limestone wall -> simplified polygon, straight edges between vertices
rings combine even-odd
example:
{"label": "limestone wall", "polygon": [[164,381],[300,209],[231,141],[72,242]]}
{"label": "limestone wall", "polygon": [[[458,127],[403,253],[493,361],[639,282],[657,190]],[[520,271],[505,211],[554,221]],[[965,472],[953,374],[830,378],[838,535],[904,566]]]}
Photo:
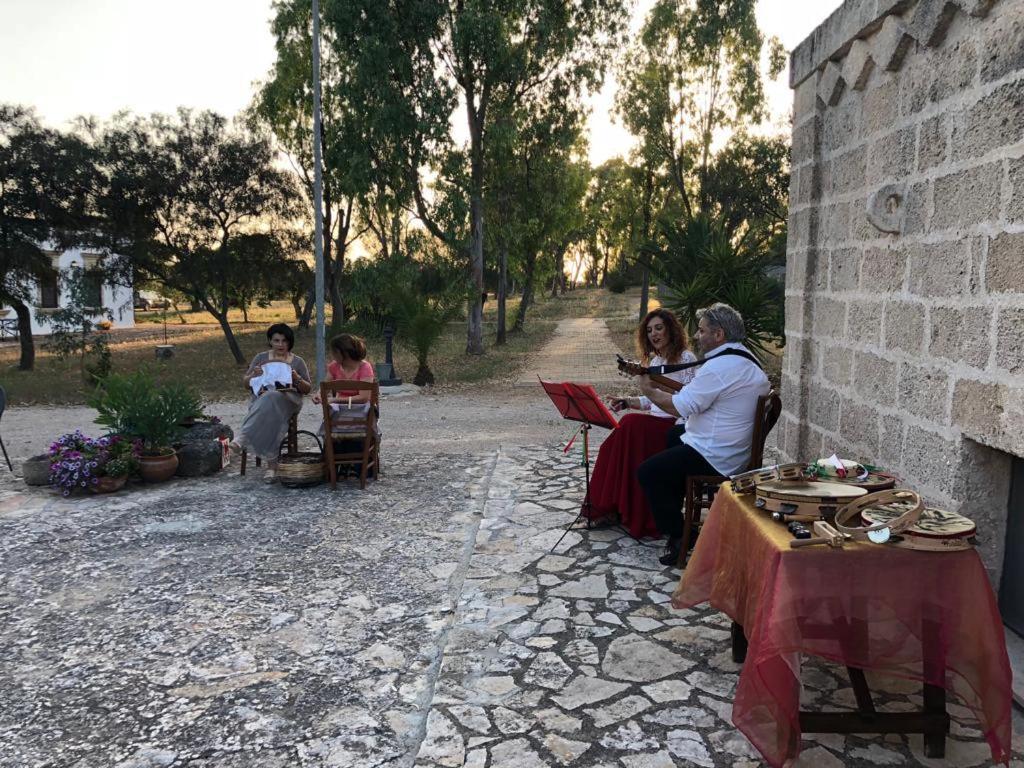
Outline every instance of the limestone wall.
{"label": "limestone wall", "polygon": [[833,453],[872,460],[897,472],[934,503],[972,515],[983,532],[983,556],[994,573],[1001,567],[1011,455],[1024,456],[1024,0],[849,0],[792,54],[791,83],[795,94],[786,301],[786,345],[782,392],[785,409],[776,439],[785,458],[802,460]]}

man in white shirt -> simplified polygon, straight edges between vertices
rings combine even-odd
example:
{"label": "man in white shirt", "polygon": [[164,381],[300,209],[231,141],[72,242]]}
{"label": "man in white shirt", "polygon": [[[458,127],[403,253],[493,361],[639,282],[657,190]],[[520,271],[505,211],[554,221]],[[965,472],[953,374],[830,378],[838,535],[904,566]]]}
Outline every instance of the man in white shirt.
{"label": "man in white shirt", "polygon": [[770,392],[769,380],[754,357],[743,345],[745,330],[741,315],[729,305],[717,303],[698,312],[699,322],[695,340],[705,359],[692,382],[673,395],[654,387],[647,376],[640,377],[641,391],[658,407],[685,420],[687,426],[679,444],[653,456],[638,467],[638,479],[646,494],[657,526],[668,538],[667,551],[660,561],[667,565],[676,563],[682,543],[683,521],[681,512],[687,477],[693,475],[732,475],[746,469],[750,460],[753,425],[758,398]]}

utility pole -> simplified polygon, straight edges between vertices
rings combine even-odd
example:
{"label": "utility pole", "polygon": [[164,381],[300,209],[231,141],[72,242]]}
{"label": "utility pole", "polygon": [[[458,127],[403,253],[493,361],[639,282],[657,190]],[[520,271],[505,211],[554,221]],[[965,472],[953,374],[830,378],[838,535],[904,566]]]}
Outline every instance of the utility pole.
{"label": "utility pole", "polygon": [[324,279],[325,275],[323,251],[321,123],[320,51],[319,38],[319,0],[312,0],[312,73],[313,95],[313,141],[315,228],[314,242],[315,254],[316,356],[317,383],[326,380],[326,349],[324,303]]}

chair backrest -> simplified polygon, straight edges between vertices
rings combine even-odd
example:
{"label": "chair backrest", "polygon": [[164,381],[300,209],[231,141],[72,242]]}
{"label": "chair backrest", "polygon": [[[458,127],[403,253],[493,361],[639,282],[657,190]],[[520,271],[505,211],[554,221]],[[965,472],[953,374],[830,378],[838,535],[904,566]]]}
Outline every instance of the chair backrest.
{"label": "chair backrest", "polygon": [[773,389],[767,395],[759,397],[757,402],[752,439],[751,452],[750,470],[762,468],[763,462],[764,446],[768,435],[777,422],[781,414],[781,399],[778,393]]}
{"label": "chair backrest", "polygon": [[[370,431],[376,427],[376,413],[379,406],[379,385],[377,381],[332,380],[320,383],[320,394],[324,423],[324,434],[328,435],[335,431],[338,425],[349,428],[362,427]],[[370,396],[369,405],[366,409],[353,409],[352,415],[347,415],[345,410],[337,411],[332,410],[330,399],[338,392],[369,392]]]}

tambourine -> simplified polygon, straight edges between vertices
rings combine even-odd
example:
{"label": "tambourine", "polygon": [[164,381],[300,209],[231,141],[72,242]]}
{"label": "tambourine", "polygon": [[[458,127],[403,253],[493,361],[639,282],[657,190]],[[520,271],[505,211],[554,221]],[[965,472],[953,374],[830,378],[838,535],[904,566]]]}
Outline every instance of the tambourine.
{"label": "tambourine", "polygon": [[[969,549],[973,546],[971,540],[976,533],[976,525],[972,520],[957,513],[925,506],[916,522],[890,539],[889,544],[896,547],[926,551],[956,551]],[[860,514],[864,521],[871,524],[887,524],[906,511],[907,504],[895,503],[883,507],[867,509]]]}
{"label": "tambourine", "polygon": [[844,478],[832,477],[827,478],[829,482],[841,483],[850,485],[864,489],[869,492],[873,492],[892,489],[896,486],[897,478],[893,475],[876,471],[869,471],[866,477],[857,476]]}
{"label": "tambourine", "polygon": [[757,485],[755,507],[770,513],[778,513],[777,519],[797,519],[806,517],[831,520],[840,508],[857,498],[868,494],[865,490],[848,485],[826,482],[801,482],[769,481]]}
{"label": "tambourine", "polygon": [[731,476],[731,482],[734,492],[743,494],[752,493],[758,485],[773,481],[792,482],[805,482],[813,479],[813,475],[804,463],[788,463],[768,466]]}
{"label": "tambourine", "polygon": [[[893,535],[900,534],[917,522],[924,508],[924,503],[916,492],[908,490],[887,490],[867,494],[847,504],[836,512],[834,525],[839,532],[856,540],[867,541],[880,544],[888,542]],[[861,523],[861,514],[868,510],[884,509],[888,505],[899,504],[895,508],[896,514],[889,516],[883,521],[862,526],[850,527],[851,522]]]}

